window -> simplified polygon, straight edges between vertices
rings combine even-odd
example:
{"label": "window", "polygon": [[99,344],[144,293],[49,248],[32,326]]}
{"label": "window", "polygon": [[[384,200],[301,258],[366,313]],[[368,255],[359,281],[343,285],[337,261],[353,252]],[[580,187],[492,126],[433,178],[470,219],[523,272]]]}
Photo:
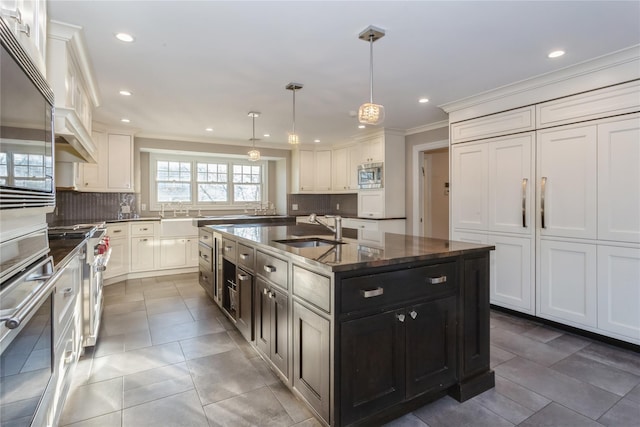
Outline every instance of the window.
{"label": "window", "polygon": [[[46,177],[51,176],[53,172],[51,162],[51,157],[46,157],[40,154],[29,154],[13,153],[12,157],[13,163],[13,169],[14,185],[21,187],[45,190],[47,188],[46,183]],[[0,160],[0,176],[4,177],[6,172],[8,172],[7,156],[5,154]]]}
{"label": "window", "polygon": [[265,162],[252,163],[237,159],[227,159],[171,155],[153,152],[150,156],[150,167],[151,209],[158,210],[162,204],[180,202],[187,207],[204,208],[242,206],[264,200],[263,194],[266,190],[265,180],[266,166]]}
{"label": "window", "polygon": [[8,171],[7,153],[0,153],[0,184],[5,185],[7,185]]}

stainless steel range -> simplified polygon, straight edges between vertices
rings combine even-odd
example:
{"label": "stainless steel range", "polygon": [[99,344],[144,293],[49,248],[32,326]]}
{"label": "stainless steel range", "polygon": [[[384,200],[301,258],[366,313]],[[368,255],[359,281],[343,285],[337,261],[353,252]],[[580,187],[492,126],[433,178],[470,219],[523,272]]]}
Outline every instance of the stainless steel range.
{"label": "stainless steel range", "polygon": [[80,224],[72,226],[49,227],[49,239],[52,245],[55,245],[54,241],[75,239],[80,240],[87,240],[82,251],[84,261],[82,268],[82,289],[83,347],[94,346],[97,341],[99,331],[103,305],[103,275],[108,263],[111,251],[106,240],[106,230],[103,225],[87,224]]}

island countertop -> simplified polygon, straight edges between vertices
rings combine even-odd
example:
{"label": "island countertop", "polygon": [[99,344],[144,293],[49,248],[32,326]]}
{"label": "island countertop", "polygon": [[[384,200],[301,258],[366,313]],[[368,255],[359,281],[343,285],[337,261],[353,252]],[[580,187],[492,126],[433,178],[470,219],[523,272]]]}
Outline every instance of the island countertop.
{"label": "island countertop", "polygon": [[210,226],[213,230],[227,234],[232,238],[245,241],[259,249],[261,246],[271,251],[287,256],[296,261],[312,265],[332,272],[356,270],[355,269],[388,266],[407,263],[426,261],[478,252],[483,252],[494,249],[494,246],[390,233],[381,232],[374,243],[370,240],[343,238],[342,244],[329,245],[314,247],[293,247],[276,241],[315,237],[332,240],[334,235],[323,227],[316,225],[303,224],[291,225],[240,225]]}

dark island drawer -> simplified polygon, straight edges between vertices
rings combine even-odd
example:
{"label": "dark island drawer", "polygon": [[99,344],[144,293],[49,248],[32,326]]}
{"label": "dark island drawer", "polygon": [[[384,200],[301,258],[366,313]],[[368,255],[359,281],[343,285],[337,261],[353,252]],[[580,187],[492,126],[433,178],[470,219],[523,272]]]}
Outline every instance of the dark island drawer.
{"label": "dark island drawer", "polygon": [[227,238],[223,238],[222,241],[222,252],[223,256],[231,260],[235,263],[236,259],[237,248],[237,244],[235,241],[226,239]]}
{"label": "dark island drawer", "polygon": [[272,283],[287,289],[288,287],[288,283],[287,272],[288,266],[287,262],[273,256],[256,250],[256,274],[260,275],[268,280]]}
{"label": "dark island drawer", "polygon": [[252,272],[254,268],[254,260],[255,262],[254,250],[252,247],[244,245],[245,244],[238,243],[237,248],[238,256],[237,263]]}
{"label": "dark island drawer", "polygon": [[214,244],[213,239],[213,235],[212,231],[203,227],[199,227],[199,242],[207,245],[213,248]]}
{"label": "dark island drawer", "polygon": [[441,295],[455,292],[457,282],[455,261],[410,269],[386,272],[344,279],[341,283],[341,313],[369,309],[407,300]]}

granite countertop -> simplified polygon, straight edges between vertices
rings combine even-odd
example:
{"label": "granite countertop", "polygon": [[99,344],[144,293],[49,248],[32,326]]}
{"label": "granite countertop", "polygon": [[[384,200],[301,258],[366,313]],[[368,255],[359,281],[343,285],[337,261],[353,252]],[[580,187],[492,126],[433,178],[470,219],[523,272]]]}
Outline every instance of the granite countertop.
{"label": "granite countertop", "polygon": [[62,239],[58,240],[53,240],[49,241],[49,246],[50,250],[49,255],[53,257],[54,267],[57,270],[68,262],[75,253],[76,251],[80,249],[87,239]]}
{"label": "granite countertop", "polygon": [[426,261],[477,252],[482,252],[494,249],[493,246],[391,233],[380,232],[378,241],[344,238],[342,244],[298,248],[274,241],[279,240],[314,237],[333,240],[333,234],[322,226],[298,223],[297,225],[279,225],[271,226],[249,225],[209,226],[214,230],[225,233],[240,240],[245,240],[257,246],[263,246],[274,252],[282,254],[296,261],[312,265],[333,272],[385,266],[421,261]]}
{"label": "granite countertop", "polygon": [[286,224],[288,223],[295,224],[296,220],[296,216],[280,215],[259,215],[241,214],[239,215],[234,215],[212,216],[193,218],[195,224],[199,227],[209,225],[220,224]]}

